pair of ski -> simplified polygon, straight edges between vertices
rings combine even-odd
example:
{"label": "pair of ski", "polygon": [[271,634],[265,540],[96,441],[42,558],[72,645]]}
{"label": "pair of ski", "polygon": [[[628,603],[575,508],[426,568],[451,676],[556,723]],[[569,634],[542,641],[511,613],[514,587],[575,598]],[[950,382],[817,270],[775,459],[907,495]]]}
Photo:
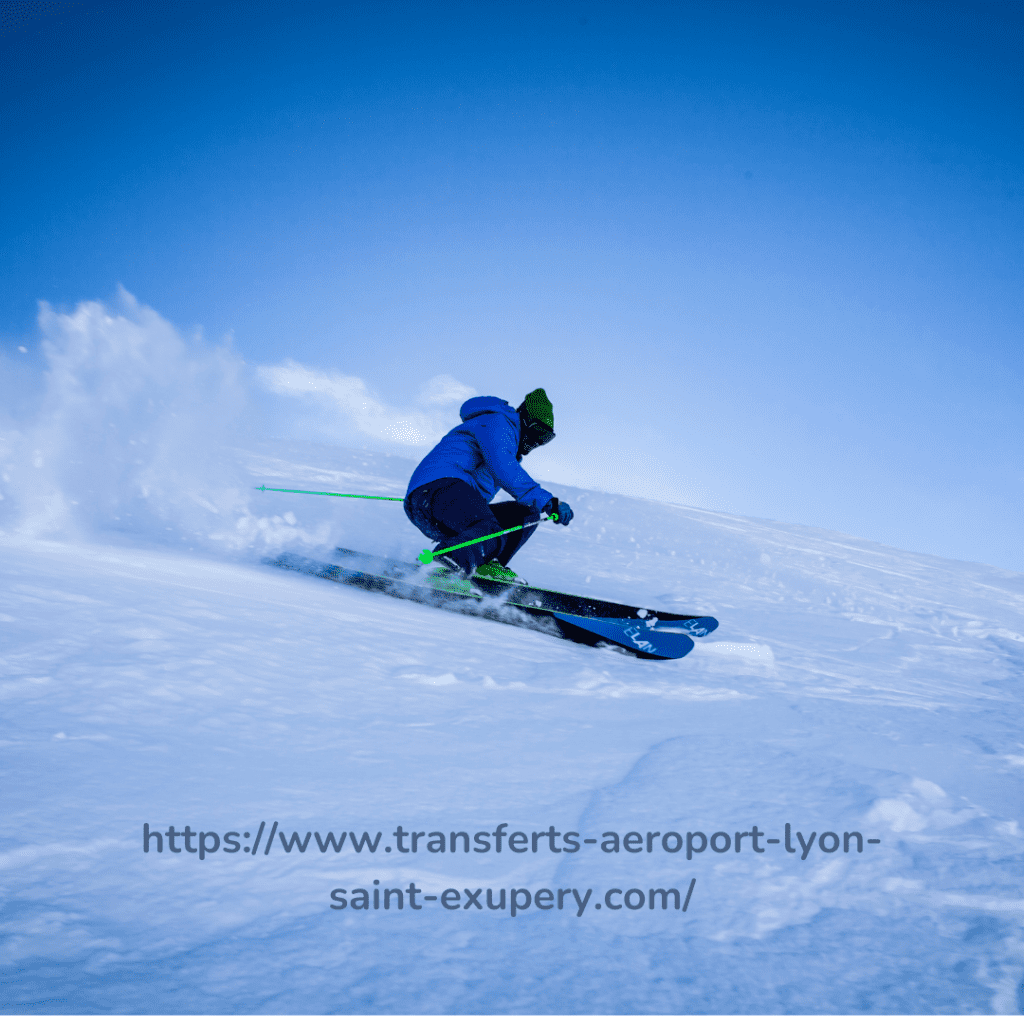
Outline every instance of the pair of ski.
{"label": "pair of ski", "polygon": [[692,637],[704,637],[719,626],[716,618],[658,611],[533,587],[472,577],[472,593],[453,589],[451,578],[421,566],[336,547],[335,562],[329,563],[286,552],[273,559],[263,559],[266,564],[314,575],[367,590],[538,630],[590,646],[609,645],[647,659],[679,659],[691,651],[694,645]]}

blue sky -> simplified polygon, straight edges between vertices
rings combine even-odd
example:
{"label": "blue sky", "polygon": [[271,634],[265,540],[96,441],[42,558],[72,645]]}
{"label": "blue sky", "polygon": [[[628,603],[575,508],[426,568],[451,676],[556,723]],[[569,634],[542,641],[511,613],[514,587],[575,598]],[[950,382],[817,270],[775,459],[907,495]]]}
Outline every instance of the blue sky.
{"label": "blue sky", "polygon": [[412,408],[425,382],[440,374],[513,401],[543,385],[555,403],[557,442],[531,457],[534,475],[843,531],[907,548],[1024,570],[1024,346],[1022,336],[1024,9],[1021,4],[788,3],[88,4],[6,4],[0,40],[0,112],[7,156],[0,167],[0,340],[5,374],[38,364],[38,301],[65,308],[127,290],[182,329],[216,342],[226,336],[252,367],[287,361],[360,379],[387,407]]}

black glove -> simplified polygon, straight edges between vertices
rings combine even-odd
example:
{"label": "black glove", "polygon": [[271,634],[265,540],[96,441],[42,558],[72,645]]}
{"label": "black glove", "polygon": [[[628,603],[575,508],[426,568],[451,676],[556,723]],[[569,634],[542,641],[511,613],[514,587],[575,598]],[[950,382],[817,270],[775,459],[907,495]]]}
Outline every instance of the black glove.
{"label": "black glove", "polygon": [[572,519],[574,514],[570,506],[565,502],[553,497],[542,509],[543,513],[550,516],[557,516],[557,521],[562,525],[568,525]]}

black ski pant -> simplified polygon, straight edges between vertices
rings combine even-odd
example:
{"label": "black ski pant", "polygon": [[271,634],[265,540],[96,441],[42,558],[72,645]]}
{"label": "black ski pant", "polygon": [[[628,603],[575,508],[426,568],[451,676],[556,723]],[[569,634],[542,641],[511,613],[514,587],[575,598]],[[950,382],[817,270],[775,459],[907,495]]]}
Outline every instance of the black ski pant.
{"label": "black ski pant", "polygon": [[539,520],[539,515],[533,507],[509,501],[489,505],[475,488],[459,478],[443,478],[418,487],[405,498],[404,507],[409,520],[429,538],[437,542],[436,550],[488,535],[515,526],[522,526],[532,518],[532,523],[521,530],[452,551],[447,556],[469,575],[478,567],[495,558],[504,566],[533,533]]}

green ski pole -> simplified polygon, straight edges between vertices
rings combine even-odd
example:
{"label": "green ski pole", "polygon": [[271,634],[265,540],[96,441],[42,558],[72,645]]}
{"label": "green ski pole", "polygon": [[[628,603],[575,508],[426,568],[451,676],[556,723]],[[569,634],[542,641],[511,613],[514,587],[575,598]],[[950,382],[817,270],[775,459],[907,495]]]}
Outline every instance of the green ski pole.
{"label": "green ski pole", "polygon": [[335,492],[319,492],[307,490],[289,489],[268,487],[263,485],[253,488],[262,491],[275,491],[289,493],[296,493],[316,495],[331,496],[377,500],[404,501],[403,498],[383,496],[358,494],[351,494]]}
{"label": "green ski pole", "polygon": [[[424,565],[429,564],[436,556],[480,542],[499,537],[537,524],[524,524],[488,535],[476,538],[435,552],[426,549],[416,558]],[[255,490],[317,495],[380,500],[403,501],[403,498],[373,495],[351,494],[336,492],[319,492],[307,490],[276,488],[268,487],[261,485]],[[549,516],[542,516],[538,522],[559,520],[556,513]]]}
{"label": "green ski pole", "polygon": [[[535,525],[531,523],[513,527],[488,535],[472,539],[434,552],[425,548],[417,558],[424,565],[429,564],[437,556],[484,541],[495,538]],[[547,521],[558,521],[557,513],[549,516],[542,516],[538,522]]]}

